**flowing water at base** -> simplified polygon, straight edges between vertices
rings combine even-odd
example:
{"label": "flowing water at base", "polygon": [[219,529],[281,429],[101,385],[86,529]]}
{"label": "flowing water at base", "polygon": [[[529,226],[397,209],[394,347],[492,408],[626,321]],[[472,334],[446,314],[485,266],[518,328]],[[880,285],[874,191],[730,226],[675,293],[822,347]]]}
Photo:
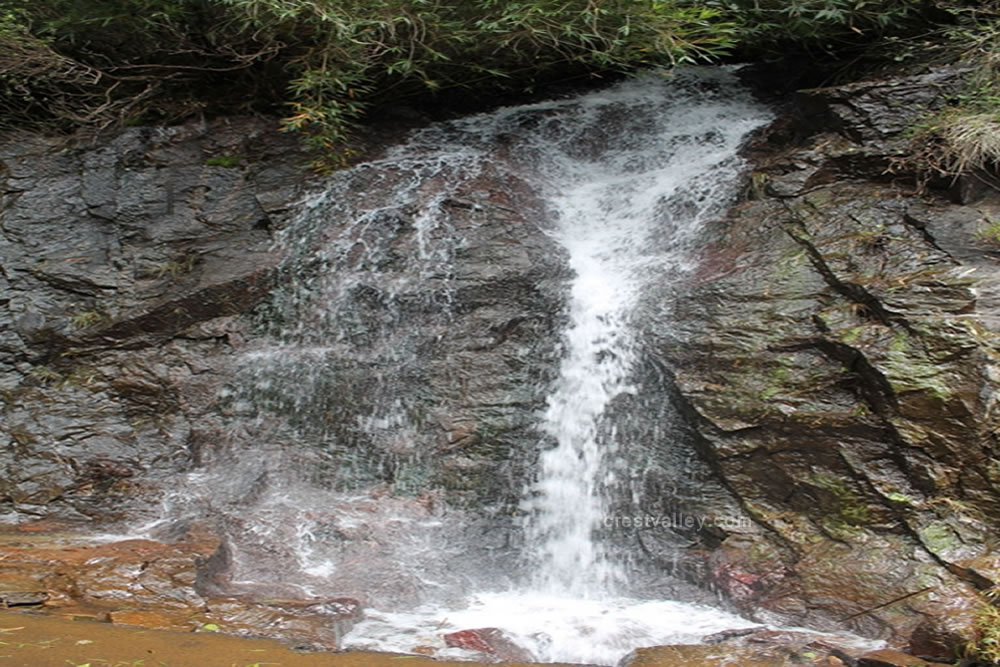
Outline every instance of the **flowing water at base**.
{"label": "flowing water at base", "polygon": [[728,629],[752,627],[754,623],[714,608],[670,601],[639,600],[630,598],[586,599],[514,591],[501,593],[485,593],[471,596],[465,609],[450,609],[437,605],[426,605],[412,611],[391,613],[374,611],[349,634],[345,642],[345,648],[408,652],[420,647],[432,647],[436,656],[455,659],[477,659],[483,656],[463,649],[446,647],[441,638],[444,634],[474,628],[501,628],[514,643],[528,651],[537,661],[614,665],[636,647],[675,644],[697,644],[705,636]]}

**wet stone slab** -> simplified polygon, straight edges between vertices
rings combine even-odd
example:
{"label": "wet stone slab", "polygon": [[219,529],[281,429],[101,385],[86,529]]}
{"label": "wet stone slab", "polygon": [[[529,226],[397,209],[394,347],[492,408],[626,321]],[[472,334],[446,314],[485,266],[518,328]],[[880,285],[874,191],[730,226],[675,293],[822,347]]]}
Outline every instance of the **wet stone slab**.
{"label": "wet stone slab", "polygon": [[175,542],[168,543],[139,538],[100,541],[47,524],[48,531],[31,524],[0,528],[0,607],[26,609],[61,617],[87,619],[142,628],[188,631],[208,630],[248,637],[269,637],[284,640],[299,646],[321,649],[338,649],[341,637],[364,615],[359,602],[346,598],[314,599],[261,599],[245,596],[228,596],[217,590],[206,592],[200,584],[205,570],[221,541],[204,526],[193,526]]}

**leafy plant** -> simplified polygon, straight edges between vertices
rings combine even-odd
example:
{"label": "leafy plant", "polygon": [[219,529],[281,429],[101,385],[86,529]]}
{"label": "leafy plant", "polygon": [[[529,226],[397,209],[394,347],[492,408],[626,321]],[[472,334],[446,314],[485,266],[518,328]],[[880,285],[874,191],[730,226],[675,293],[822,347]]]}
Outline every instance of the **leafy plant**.
{"label": "leafy plant", "polygon": [[714,0],[704,4],[721,9],[739,27],[738,36],[744,49],[754,54],[775,58],[787,57],[788,51],[829,54],[864,43],[870,45],[890,35],[904,33],[918,25],[927,25],[923,10],[927,4],[910,0],[885,0],[878,2],[867,0]]}
{"label": "leafy plant", "polygon": [[978,231],[976,235],[979,239],[994,245],[1000,246],[1000,221],[989,221],[985,228]]}
{"label": "leafy plant", "polygon": [[[505,0],[0,0],[0,126],[60,129],[171,121],[195,115],[256,111],[282,112],[284,129],[299,132],[327,155],[343,157],[347,133],[374,107],[396,105],[405,98],[456,100],[476,94],[520,93],[554,80],[722,58],[736,50],[743,56],[813,62],[850,58],[859,49],[900,57],[920,51],[908,39],[947,30],[949,40],[981,55],[995,49],[997,1],[975,2],[960,0]],[[993,158],[996,88],[991,82],[961,107],[981,115],[944,116],[928,136],[954,147],[960,163],[942,162],[944,170]],[[232,167],[230,156],[217,156],[208,164]]]}
{"label": "leafy plant", "polygon": [[494,0],[8,0],[0,21],[0,103],[9,121],[22,125],[48,121],[101,126],[148,116],[165,120],[210,110],[231,112],[230,100],[251,98],[258,107],[287,106],[285,129],[305,131],[314,145],[331,150],[372,104],[459,88],[529,87],[548,78],[589,71],[618,71],[720,56],[732,44],[733,26],[718,19],[719,10],[678,0],[527,0],[520,2]]}
{"label": "leafy plant", "polygon": [[731,43],[732,25],[717,21],[719,11],[704,7],[684,6],[663,0],[619,0],[613,3],[599,3],[594,0],[506,2],[495,0],[329,0],[308,3],[289,0],[222,0],[245,17],[244,29],[288,44],[289,66],[294,75],[289,84],[291,115],[284,120],[285,129],[309,131],[313,144],[326,149],[343,140],[344,130],[363,115],[370,103],[461,88],[508,85],[525,88],[554,75],[583,70],[627,70],[646,65],[668,64],[721,55]]}

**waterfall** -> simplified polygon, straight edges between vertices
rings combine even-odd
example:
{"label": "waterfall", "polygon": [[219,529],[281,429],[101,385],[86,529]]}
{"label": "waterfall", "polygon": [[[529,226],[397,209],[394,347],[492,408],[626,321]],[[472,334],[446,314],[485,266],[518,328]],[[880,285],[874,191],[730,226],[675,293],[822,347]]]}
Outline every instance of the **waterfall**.
{"label": "waterfall", "polygon": [[[569,298],[569,325],[564,336],[565,355],[542,420],[544,431],[555,444],[541,455],[538,478],[525,503],[530,519],[526,529],[535,555],[533,582],[542,589],[581,595],[606,595],[621,588],[626,575],[603,543],[594,539],[603,524],[612,523],[606,491],[614,484],[613,456],[621,446],[609,411],[617,396],[633,392],[632,373],[640,353],[636,348],[642,320],[637,310],[644,286],[679,281],[687,269],[689,246],[705,220],[721,214],[734,195],[742,165],[735,155],[746,134],[766,120],[769,115],[737,87],[725,71],[676,74],[666,80],[649,77],[579,100],[573,123],[545,136],[546,184],[555,220],[552,233],[567,251],[573,276]],[[579,147],[589,147],[581,157]]]}
{"label": "waterfall", "polygon": [[[499,626],[542,660],[612,663],[634,646],[695,641],[703,634],[747,623],[722,612],[673,601],[636,599],[626,558],[605,537],[629,473],[621,467],[632,444],[625,435],[622,401],[637,391],[648,310],[664,307],[649,297],[651,287],[683,281],[703,222],[719,217],[734,198],[743,167],[737,151],[750,132],[771,117],[726,69],[691,69],[649,74],[590,94],[506,109],[423,128],[378,158],[334,175],[324,191],[311,197],[278,241],[287,254],[282,286],[259,312],[258,336],[233,365],[233,381],[219,402],[227,430],[204,449],[201,462],[167,503],[164,513],[209,515],[227,530],[235,585],[259,588],[269,594],[358,595],[374,606],[345,642],[350,647],[407,651],[452,629]],[[462,657],[460,649],[443,649],[436,655]],[[504,228],[500,242],[482,238]],[[467,333],[455,342],[455,326]]]}

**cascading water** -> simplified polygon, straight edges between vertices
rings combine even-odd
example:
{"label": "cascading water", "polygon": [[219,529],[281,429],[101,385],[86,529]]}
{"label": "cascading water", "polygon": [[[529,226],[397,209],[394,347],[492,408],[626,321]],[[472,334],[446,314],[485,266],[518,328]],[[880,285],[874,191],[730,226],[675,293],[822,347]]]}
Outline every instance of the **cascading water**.
{"label": "cascading water", "polygon": [[[223,406],[231,425],[226,444],[178,492],[188,510],[221,518],[228,528],[237,584],[295,588],[310,595],[352,592],[380,604],[344,640],[347,647],[406,651],[455,629],[500,626],[540,660],[613,663],[635,646],[696,641],[704,634],[747,623],[719,611],[675,602],[629,598],[644,585],[602,534],[628,485],[620,455],[632,445],[623,435],[621,401],[636,391],[636,369],[643,356],[644,297],[650,286],[680,281],[688,268],[688,251],[704,221],[720,215],[734,195],[743,166],[736,152],[748,134],[771,117],[726,70],[709,69],[650,75],[576,98],[505,109],[421,130],[382,158],[340,173],[283,234],[293,274],[267,314],[271,337],[245,354]],[[464,276],[460,257],[477,251],[469,230],[455,229],[446,212],[450,206],[494,217],[506,215],[481,182],[505,182],[526,218],[545,231],[552,244],[543,260],[568,264],[564,330],[546,344],[557,378],[536,379],[539,349],[513,345],[503,363],[520,374],[514,383],[492,385],[495,367],[479,368],[478,348],[448,349],[449,326],[481,296]],[[507,490],[509,509],[518,510],[523,547],[501,540],[480,549],[465,523],[476,521],[477,509],[436,511],[476,470],[463,458],[457,473],[434,468],[432,439],[444,428],[450,434],[438,451],[450,452],[462,444],[465,420],[479,424],[471,442],[487,443],[485,423],[536,434],[543,450],[523,492]],[[481,349],[513,336],[524,317],[506,316]],[[517,256],[509,248],[489,257],[504,287],[503,266]],[[538,298],[542,287],[517,285],[509,298]],[[435,412],[437,400],[451,401],[447,417]],[[462,657],[463,651],[441,649],[437,655]]]}
{"label": "cascading water", "polygon": [[[620,564],[594,536],[608,519],[608,491],[614,484],[613,457],[619,446],[614,420],[608,413],[616,397],[634,391],[632,375],[637,359],[636,340],[641,321],[637,308],[645,285],[680,280],[686,268],[688,246],[706,216],[719,215],[734,193],[741,165],[735,154],[745,136],[769,116],[720,71],[702,72],[699,77],[681,76],[670,81],[629,82],[608,93],[592,95],[575,103],[574,124],[542,139],[546,146],[546,188],[554,219],[552,233],[567,251],[574,275],[569,296],[569,324],[565,337],[565,356],[543,418],[543,429],[556,444],[541,455],[537,482],[525,504],[531,518],[526,528],[535,556],[534,582],[539,589],[581,596],[603,596],[621,590],[625,577]],[[613,126],[620,133],[595,141],[591,134],[610,132]],[[582,157],[577,147],[595,144],[597,149]]]}

